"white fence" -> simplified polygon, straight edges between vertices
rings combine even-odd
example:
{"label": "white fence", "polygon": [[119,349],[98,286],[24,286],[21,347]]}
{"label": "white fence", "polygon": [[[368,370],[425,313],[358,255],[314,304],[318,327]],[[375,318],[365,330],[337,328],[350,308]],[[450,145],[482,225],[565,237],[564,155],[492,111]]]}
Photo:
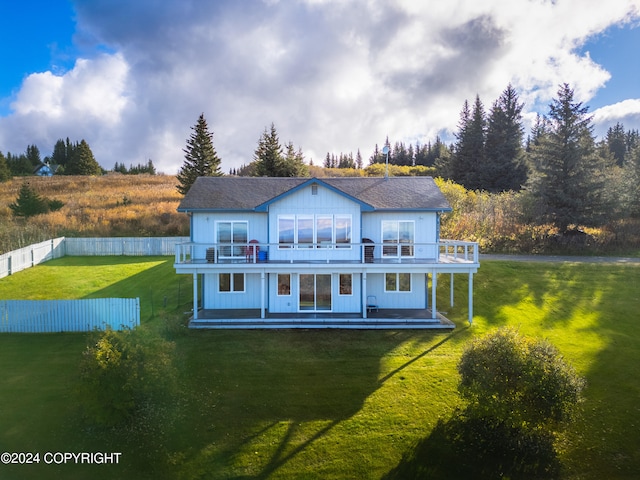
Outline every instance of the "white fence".
{"label": "white fence", "polygon": [[114,330],[120,330],[140,325],[140,298],[99,298],[97,299],[69,300],[0,300],[0,333],[11,332],[84,332],[96,329],[103,330],[108,327]]}
{"label": "white fence", "polygon": [[0,255],[0,278],[10,275],[55,258],[59,258],[64,256],[64,238],[57,238],[35,244]]}
{"label": "white fence", "polygon": [[49,240],[0,255],[0,278],[10,275],[55,258],[60,258],[66,255],[75,256],[95,256],[118,255],[145,256],[175,256],[176,245],[188,241],[189,237],[138,237],[86,238],[68,238],[62,237]]}
{"label": "white fence", "polygon": [[121,255],[130,256],[171,256],[175,255],[176,245],[189,240],[189,237],[109,237],[107,238],[65,238],[65,245],[66,255],[71,256],[117,256]]}

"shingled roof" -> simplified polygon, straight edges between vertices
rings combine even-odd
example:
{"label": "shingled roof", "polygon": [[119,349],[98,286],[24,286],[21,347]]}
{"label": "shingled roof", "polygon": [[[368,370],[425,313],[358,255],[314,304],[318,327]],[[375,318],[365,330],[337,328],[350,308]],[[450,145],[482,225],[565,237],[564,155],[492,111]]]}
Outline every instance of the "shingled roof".
{"label": "shingled roof", "polygon": [[243,210],[256,211],[263,210],[280,196],[294,191],[307,185],[316,184],[332,189],[362,204],[366,210],[415,210],[450,211],[451,207],[431,177],[420,177],[392,177],[386,178],[370,177],[312,178],[239,177],[199,177],[182,200],[178,208],[179,212],[229,210]]}

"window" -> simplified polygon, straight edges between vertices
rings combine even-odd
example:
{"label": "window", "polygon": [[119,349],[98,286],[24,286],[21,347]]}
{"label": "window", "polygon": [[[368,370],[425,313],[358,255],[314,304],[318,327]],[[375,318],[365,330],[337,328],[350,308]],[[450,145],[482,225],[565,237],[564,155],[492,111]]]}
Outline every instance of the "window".
{"label": "window", "polygon": [[322,247],[322,244],[328,244],[333,243],[333,219],[331,215],[316,215],[316,239],[318,244],[320,244],[319,247]]}
{"label": "window", "polygon": [[351,216],[335,215],[335,243],[338,244],[336,248],[348,248],[351,242],[351,231],[352,227]]}
{"label": "window", "polygon": [[310,248],[314,242],[314,220],[313,216],[303,216],[301,215],[297,217],[297,238],[298,248]]}
{"label": "window", "polygon": [[287,296],[291,294],[291,274],[277,274],[278,290],[278,296]]}
{"label": "window", "polygon": [[279,216],[278,219],[278,236],[279,240],[280,248],[291,248],[294,242],[295,218],[294,216]]}
{"label": "window", "polygon": [[411,292],[411,274],[407,273],[385,273],[385,292]]}
{"label": "window", "polygon": [[298,248],[330,248],[332,244],[338,244],[336,248],[350,248],[352,233],[352,215],[315,214],[317,215],[283,215],[278,217],[278,236],[279,248],[290,248],[294,245]]}
{"label": "window", "polygon": [[352,295],[352,274],[340,274],[339,279],[339,291],[340,295]]}
{"label": "window", "polygon": [[245,287],[244,274],[240,273],[220,273],[219,276],[219,292],[245,292]]}
{"label": "window", "polygon": [[217,244],[228,244],[219,246],[219,257],[225,257],[229,258],[236,257],[244,257],[248,239],[248,222],[244,221],[222,221],[217,223]]}
{"label": "window", "polygon": [[390,244],[383,246],[383,256],[390,257],[414,257],[415,225],[415,221],[382,221],[382,238],[384,244]]}

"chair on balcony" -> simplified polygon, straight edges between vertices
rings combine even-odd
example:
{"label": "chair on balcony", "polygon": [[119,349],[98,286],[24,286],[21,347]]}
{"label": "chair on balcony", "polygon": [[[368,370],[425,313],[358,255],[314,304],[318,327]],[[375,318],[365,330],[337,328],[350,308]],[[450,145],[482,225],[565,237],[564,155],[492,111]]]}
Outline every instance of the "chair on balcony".
{"label": "chair on balcony", "polygon": [[[374,253],[375,245],[365,245],[364,248],[364,255],[365,259],[364,259],[366,263],[373,263],[374,259]],[[362,238],[362,243],[371,244],[375,243],[371,239],[367,238]]]}
{"label": "chair on balcony", "polygon": [[209,263],[215,263],[215,248],[207,248],[206,253],[206,261]]}
{"label": "chair on balcony", "polygon": [[370,312],[374,310],[377,312],[379,309],[377,301],[377,297],[374,295],[368,295],[367,298],[367,311]]}
{"label": "chair on balcony", "polygon": [[258,240],[254,240],[256,239],[250,241],[248,246],[245,248],[245,252],[246,260],[248,261],[252,261],[255,257],[257,260],[257,257],[260,251],[260,248],[258,244]]}

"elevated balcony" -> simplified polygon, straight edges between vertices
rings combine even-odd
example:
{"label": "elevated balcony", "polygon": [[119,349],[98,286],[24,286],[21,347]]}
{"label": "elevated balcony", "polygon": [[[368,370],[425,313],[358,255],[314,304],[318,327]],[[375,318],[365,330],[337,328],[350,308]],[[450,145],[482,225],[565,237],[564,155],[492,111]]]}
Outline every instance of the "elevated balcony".
{"label": "elevated balcony", "polygon": [[365,266],[369,264],[378,265],[392,264],[409,265],[442,265],[479,266],[479,251],[477,243],[452,240],[443,240],[437,243],[377,243],[365,241],[361,243],[308,243],[300,244],[264,243],[253,240],[248,243],[226,243],[210,244],[189,242],[176,245],[175,268],[193,267],[217,269],[225,267],[263,268],[268,265],[304,264],[315,265],[352,265],[361,264]]}

